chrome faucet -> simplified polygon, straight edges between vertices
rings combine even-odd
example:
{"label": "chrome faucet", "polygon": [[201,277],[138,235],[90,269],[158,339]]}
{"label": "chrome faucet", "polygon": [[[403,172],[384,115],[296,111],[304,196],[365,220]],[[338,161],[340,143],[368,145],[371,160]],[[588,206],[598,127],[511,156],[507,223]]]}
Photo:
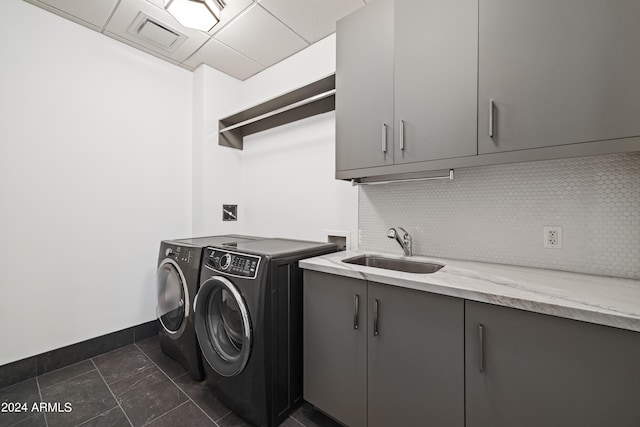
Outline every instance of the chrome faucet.
{"label": "chrome faucet", "polygon": [[[405,256],[412,256],[412,240],[410,234],[406,230],[401,227],[396,228],[390,228],[387,233],[387,237],[394,239],[399,243],[402,248],[404,252]],[[403,233],[404,233],[402,237],[399,236],[398,230]]]}

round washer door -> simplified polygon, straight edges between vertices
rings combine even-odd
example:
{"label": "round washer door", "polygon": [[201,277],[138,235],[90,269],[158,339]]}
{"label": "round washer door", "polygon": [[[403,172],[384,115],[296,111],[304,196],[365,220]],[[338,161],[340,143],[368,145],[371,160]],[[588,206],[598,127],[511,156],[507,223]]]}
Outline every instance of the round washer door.
{"label": "round washer door", "polygon": [[204,358],[213,369],[222,376],[233,376],[241,373],[248,361],[250,355],[252,342],[252,332],[248,309],[245,302],[237,288],[228,279],[218,276],[214,276],[205,281],[201,286],[196,297],[194,308],[195,315],[194,322],[197,337]]}
{"label": "round washer door", "polygon": [[164,330],[172,335],[181,332],[186,326],[186,318],[189,312],[189,306],[188,291],[184,274],[176,262],[170,259],[165,259],[159,264],[157,275],[157,315]]}

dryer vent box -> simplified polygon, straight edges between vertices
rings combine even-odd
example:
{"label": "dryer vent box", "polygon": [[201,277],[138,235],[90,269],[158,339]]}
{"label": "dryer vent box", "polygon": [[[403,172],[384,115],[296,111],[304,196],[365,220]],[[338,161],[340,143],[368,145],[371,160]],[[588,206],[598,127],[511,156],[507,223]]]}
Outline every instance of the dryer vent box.
{"label": "dryer vent box", "polygon": [[222,220],[225,221],[237,221],[237,205],[223,205],[222,214]]}

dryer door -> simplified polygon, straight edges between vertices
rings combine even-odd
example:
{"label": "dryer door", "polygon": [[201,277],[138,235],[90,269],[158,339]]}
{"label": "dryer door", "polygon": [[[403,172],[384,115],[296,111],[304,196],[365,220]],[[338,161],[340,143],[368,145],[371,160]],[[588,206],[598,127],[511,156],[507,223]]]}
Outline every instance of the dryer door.
{"label": "dryer door", "polygon": [[162,326],[164,330],[170,334],[175,334],[181,332],[186,326],[186,318],[189,312],[188,291],[184,274],[176,262],[170,259],[165,259],[159,264],[157,275],[157,314]]}
{"label": "dryer door", "polygon": [[226,278],[219,276],[214,276],[205,281],[201,286],[196,298],[194,309],[195,314],[194,323],[197,337],[203,356],[210,366],[219,374],[225,376],[233,376],[239,374],[245,367],[250,356],[252,340],[252,333],[249,312],[245,302],[237,288]]}

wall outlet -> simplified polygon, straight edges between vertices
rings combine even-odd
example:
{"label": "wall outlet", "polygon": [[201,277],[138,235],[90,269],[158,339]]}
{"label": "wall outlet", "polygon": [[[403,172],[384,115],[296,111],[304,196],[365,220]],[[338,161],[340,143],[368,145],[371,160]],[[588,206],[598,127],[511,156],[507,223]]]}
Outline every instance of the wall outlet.
{"label": "wall outlet", "polygon": [[543,248],[558,249],[562,248],[562,226],[543,226],[543,237],[544,239],[543,244]]}

